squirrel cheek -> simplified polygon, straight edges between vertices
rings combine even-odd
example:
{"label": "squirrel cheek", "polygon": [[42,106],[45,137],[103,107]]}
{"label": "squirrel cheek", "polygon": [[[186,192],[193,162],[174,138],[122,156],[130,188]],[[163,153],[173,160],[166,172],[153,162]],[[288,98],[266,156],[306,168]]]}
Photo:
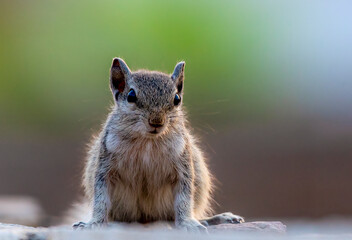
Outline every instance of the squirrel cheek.
{"label": "squirrel cheek", "polygon": [[135,103],[130,103],[126,101],[125,100],[126,105],[125,103],[126,109],[128,109],[128,111],[134,111],[138,108],[137,107]]}

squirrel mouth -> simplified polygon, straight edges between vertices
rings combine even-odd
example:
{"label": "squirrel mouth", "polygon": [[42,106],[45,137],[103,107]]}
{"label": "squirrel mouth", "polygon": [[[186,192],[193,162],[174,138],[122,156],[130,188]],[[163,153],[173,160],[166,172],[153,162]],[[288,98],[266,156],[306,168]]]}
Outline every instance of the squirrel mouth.
{"label": "squirrel mouth", "polygon": [[148,131],[149,133],[149,134],[153,135],[157,135],[161,133],[163,130],[162,128],[153,128],[153,130],[152,131]]}
{"label": "squirrel mouth", "polygon": [[153,135],[153,136],[161,134],[164,130],[165,129],[165,125],[151,126],[151,124],[149,124],[149,126],[148,131],[147,131],[149,135]]}
{"label": "squirrel mouth", "polygon": [[152,131],[150,131],[150,133],[155,134],[157,134],[158,133],[156,129],[156,128]]}

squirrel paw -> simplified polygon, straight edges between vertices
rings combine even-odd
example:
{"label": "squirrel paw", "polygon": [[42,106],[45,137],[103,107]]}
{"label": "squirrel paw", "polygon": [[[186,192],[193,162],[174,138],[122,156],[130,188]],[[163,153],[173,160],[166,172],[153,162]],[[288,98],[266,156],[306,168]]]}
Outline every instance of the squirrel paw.
{"label": "squirrel paw", "polygon": [[227,212],[217,215],[219,218],[222,224],[223,223],[234,223],[232,224],[239,223],[244,223],[245,221],[243,217],[236,215],[235,215],[230,212]]}
{"label": "squirrel paw", "polygon": [[235,215],[230,212],[226,212],[224,213],[215,215],[215,216],[199,221],[205,226],[208,226],[222,224],[233,224],[244,223],[245,221],[243,217],[236,215]]}
{"label": "squirrel paw", "polygon": [[102,223],[100,223],[93,221],[91,221],[87,223],[83,222],[80,222],[73,224],[73,228],[76,229],[89,229],[97,227],[102,225]]}
{"label": "squirrel paw", "polygon": [[207,233],[207,228],[201,224],[198,220],[194,219],[186,219],[188,220],[184,220],[178,224],[177,225],[178,228],[186,230],[189,232],[203,232]]}

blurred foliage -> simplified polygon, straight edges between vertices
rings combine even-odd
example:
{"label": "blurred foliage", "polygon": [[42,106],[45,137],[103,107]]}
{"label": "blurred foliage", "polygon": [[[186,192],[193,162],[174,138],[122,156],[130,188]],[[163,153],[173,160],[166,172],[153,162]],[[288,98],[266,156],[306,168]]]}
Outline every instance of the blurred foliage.
{"label": "blurred foliage", "polygon": [[[276,10],[270,8],[270,3],[257,5],[254,1],[185,1],[164,1],[160,0],[150,1],[21,1],[1,1],[0,16],[0,116],[0,130],[23,129],[30,129],[34,131],[53,131],[61,133],[73,133],[77,130],[85,130],[102,121],[112,100],[108,86],[108,70],[113,57],[118,56],[123,57],[132,69],[146,68],[170,73],[178,60],[186,60],[186,89],[185,104],[189,110],[192,119],[222,127],[250,119],[264,121],[277,103],[284,100],[289,101],[290,91],[284,91],[280,85],[288,83],[280,68],[292,73],[294,61],[276,57],[280,52],[279,43],[284,41],[289,50],[292,36],[296,37],[300,35],[295,29],[295,18],[281,18],[291,10],[289,4],[276,4]],[[308,69],[307,65],[302,64],[297,66]],[[294,55],[296,50],[291,46]],[[285,32],[286,25],[289,30]]]}
{"label": "blurred foliage", "polygon": [[0,108],[2,126],[29,126],[35,129],[54,130],[69,132],[83,124],[91,125],[102,120],[102,115],[106,113],[108,105],[112,102],[108,87],[108,71],[112,58],[116,56],[123,57],[132,69],[146,68],[170,73],[178,60],[186,60],[186,92],[185,103],[194,117],[207,118],[209,122],[216,121],[223,123],[231,121],[253,103],[260,104],[258,100],[247,97],[254,94],[264,85],[257,81],[259,76],[266,79],[265,62],[258,53],[266,39],[258,38],[256,31],[260,32],[260,26],[252,20],[256,12],[243,11],[244,6],[232,1],[158,1],[8,1],[1,4],[1,50],[0,59],[1,77]]}

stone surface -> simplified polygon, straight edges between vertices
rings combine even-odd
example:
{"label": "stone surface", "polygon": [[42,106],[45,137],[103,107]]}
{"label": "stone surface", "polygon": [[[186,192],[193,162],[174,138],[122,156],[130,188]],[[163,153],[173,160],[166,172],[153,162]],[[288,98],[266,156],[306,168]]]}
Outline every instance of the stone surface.
{"label": "stone surface", "polygon": [[247,222],[240,224],[222,224],[208,227],[208,231],[211,232],[221,232],[228,231],[232,232],[236,231],[247,232],[257,232],[280,233],[282,234],[286,232],[286,226],[280,222],[273,222],[259,221],[257,222]]}
{"label": "stone surface", "polygon": [[13,224],[0,224],[0,240],[98,240],[114,240],[118,239],[139,240],[154,240],[158,239],[173,240],[191,240],[195,239],[204,240],[277,240],[306,240],[311,239],[322,240],[333,240],[337,239],[342,240],[352,239],[352,231],[350,223],[346,221],[333,223],[330,221],[328,225],[320,223],[316,224],[311,222],[289,223],[289,231],[285,233],[286,227],[280,222],[250,222],[239,224],[225,224],[208,227],[209,234],[194,234],[172,229],[170,223],[162,223],[142,225],[138,224],[127,224],[113,223],[106,227],[86,230],[72,230],[72,226],[63,226],[44,228],[36,228]]}
{"label": "stone surface", "polygon": [[179,238],[188,239],[200,238],[203,239],[227,239],[231,236],[241,237],[243,233],[252,233],[261,234],[261,236],[269,234],[280,235],[284,235],[287,227],[280,222],[247,222],[249,223],[235,224],[225,224],[208,227],[209,234],[192,234],[177,230],[172,229],[170,224],[164,223],[150,225],[128,224],[111,224],[106,227],[87,230],[72,230],[71,226],[64,226],[44,228],[37,228],[13,224],[0,224],[0,239],[29,240],[44,240],[48,239],[52,240],[67,239],[82,239],[86,240],[99,238],[106,239],[117,239],[119,235],[121,239],[173,239],[178,240]]}

